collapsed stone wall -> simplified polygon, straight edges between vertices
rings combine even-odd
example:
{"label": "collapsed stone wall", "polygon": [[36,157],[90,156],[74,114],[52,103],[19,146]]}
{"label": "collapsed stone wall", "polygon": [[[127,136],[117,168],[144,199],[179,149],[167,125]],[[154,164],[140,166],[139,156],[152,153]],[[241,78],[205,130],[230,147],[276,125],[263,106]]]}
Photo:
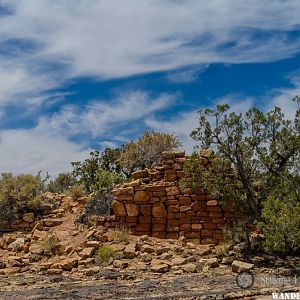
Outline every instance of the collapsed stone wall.
{"label": "collapsed stone wall", "polygon": [[[180,235],[190,239],[199,239],[203,243],[218,243],[224,240],[222,229],[227,222],[232,219],[233,213],[227,207],[222,207],[217,199],[213,199],[204,191],[200,189],[192,192],[188,189],[181,191],[179,187],[179,182],[182,177],[186,176],[183,170],[183,165],[188,158],[183,151],[177,151],[175,152],[164,152],[162,165],[133,173],[134,180],[119,187],[113,191],[115,198],[113,202],[113,209],[115,216],[115,220],[130,229],[132,234],[141,235],[147,235],[162,238],[178,238]],[[201,157],[209,163],[210,152],[203,152]]]}

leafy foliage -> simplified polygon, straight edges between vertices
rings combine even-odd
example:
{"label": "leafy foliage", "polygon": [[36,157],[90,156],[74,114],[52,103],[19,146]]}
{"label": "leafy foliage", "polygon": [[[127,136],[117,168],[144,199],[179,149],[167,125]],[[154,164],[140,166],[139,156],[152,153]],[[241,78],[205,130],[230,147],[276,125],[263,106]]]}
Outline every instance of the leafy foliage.
{"label": "leafy foliage", "polygon": [[56,193],[62,193],[70,191],[71,188],[76,184],[76,180],[72,174],[68,173],[60,173],[56,179],[54,181],[50,181],[48,185],[47,184],[47,189],[49,192]]}
{"label": "leafy foliage", "polygon": [[100,246],[97,251],[96,258],[97,262],[101,264],[104,263],[105,263],[114,258],[115,258],[116,254],[117,254],[116,250],[113,249],[112,246],[106,245],[102,245],[104,246]]}
{"label": "leafy foliage", "polygon": [[[199,111],[199,126],[190,134],[193,139],[200,142],[200,149],[210,149],[214,151],[209,158],[211,164],[207,165],[206,159],[195,153],[187,163],[184,170],[191,176],[182,182],[181,186],[200,187],[205,188],[208,192],[222,200],[232,200],[238,213],[249,226],[256,221],[265,221],[265,231],[268,225],[270,229],[275,224],[267,211],[272,208],[265,201],[275,201],[274,198],[269,198],[277,187],[283,194],[292,189],[295,200],[299,204],[299,184],[295,184],[295,178],[298,178],[300,169],[300,107],[296,112],[294,120],[287,120],[280,108],[276,107],[265,114],[256,108],[252,108],[244,114],[229,113],[229,105],[218,105],[215,110],[207,109]],[[287,211],[284,197],[279,200],[283,204],[278,206],[283,210]],[[295,97],[296,104],[300,105],[300,99]],[[282,182],[294,184],[282,184]],[[262,214],[263,207],[265,212]]]}
{"label": "leafy foliage", "polygon": [[95,151],[90,153],[90,157],[83,162],[71,162],[74,169],[72,173],[74,177],[78,179],[78,181],[83,187],[87,193],[109,190],[113,188],[117,184],[121,182],[123,178],[122,174],[117,173],[121,171],[116,162],[117,153],[119,153],[119,149],[112,149],[108,148],[103,152]]}
{"label": "leafy foliage", "polygon": [[87,216],[96,215],[110,215],[111,208],[111,204],[113,200],[113,195],[109,192],[101,192],[103,193],[97,192],[99,193],[95,193],[95,194],[90,201],[86,204],[85,209],[85,213]]}
{"label": "leafy foliage", "polygon": [[157,132],[151,131],[153,132],[145,132],[136,142],[132,141],[125,145],[123,150],[120,155],[119,164],[127,171],[128,175],[137,170],[139,170],[161,163],[162,159],[162,152],[176,149],[181,146],[181,142],[179,140],[175,135],[171,134]]}
{"label": "leafy foliage", "polygon": [[300,202],[299,195],[295,194],[300,191],[295,189],[290,185],[296,185],[300,188],[300,177],[294,177],[293,182],[282,181],[279,185],[275,187],[271,194],[263,205],[262,216],[264,221],[260,223],[265,235],[265,248],[267,252],[287,253],[300,252]]}
{"label": "leafy foliage", "polygon": [[2,174],[2,178],[0,180],[0,221],[6,221],[11,222],[14,218],[18,218],[23,214],[29,212],[33,212],[38,211],[41,201],[41,197],[44,187],[43,181],[39,175],[35,176],[26,174],[15,176],[11,174]]}

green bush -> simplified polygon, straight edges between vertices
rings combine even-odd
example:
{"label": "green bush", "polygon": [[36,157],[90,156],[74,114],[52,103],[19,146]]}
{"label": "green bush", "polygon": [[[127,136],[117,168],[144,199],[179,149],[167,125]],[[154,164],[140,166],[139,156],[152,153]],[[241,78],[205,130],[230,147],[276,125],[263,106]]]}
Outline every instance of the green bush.
{"label": "green bush", "polygon": [[48,185],[47,184],[47,189],[49,192],[56,193],[62,193],[70,191],[71,188],[76,184],[76,180],[74,176],[72,174],[68,173],[60,173],[57,178],[53,181],[50,181]]}
{"label": "green bush", "polygon": [[108,261],[112,259],[116,256],[116,252],[111,246],[103,245],[98,250],[96,256],[97,261],[101,264],[101,263],[105,263],[110,262]]}
{"label": "green bush", "polygon": [[41,196],[43,192],[43,182],[39,175],[35,176],[27,174],[17,175],[19,176],[14,176],[11,174],[2,174],[0,181],[0,222],[10,222],[14,219],[19,217],[23,214],[29,212],[35,212],[39,210],[40,205],[42,198]]}
{"label": "green bush", "polygon": [[262,216],[265,222],[261,223],[265,237],[265,250],[270,253],[294,253],[299,252],[300,248],[300,202],[296,203],[292,203],[288,201],[274,197],[275,196],[270,196],[265,203],[262,212]]}

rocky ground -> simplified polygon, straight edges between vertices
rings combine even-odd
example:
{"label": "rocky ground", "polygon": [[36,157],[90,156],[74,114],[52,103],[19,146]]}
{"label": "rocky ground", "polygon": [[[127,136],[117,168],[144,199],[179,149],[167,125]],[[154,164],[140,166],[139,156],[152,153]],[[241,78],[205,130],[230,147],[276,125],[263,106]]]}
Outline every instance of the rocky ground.
{"label": "rocky ground", "polygon": [[[21,232],[4,233],[0,239],[0,299],[193,299],[271,299],[271,293],[275,291],[299,291],[300,281],[299,275],[300,259],[296,257],[279,258],[265,255],[261,256],[246,256],[243,252],[245,245],[239,245],[233,248],[222,245],[199,245],[197,241],[181,238],[177,240],[163,240],[146,236],[132,236],[122,229],[109,229],[99,226],[88,227],[75,222],[81,212],[77,202],[69,197],[61,197],[58,207],[38,222],[33,230],[27,233]],[[237,274],[244,271],[254,274],[254,284],[249,288],[243,289],[236,284]],[[247,284],[246,278],[241,284]]]}

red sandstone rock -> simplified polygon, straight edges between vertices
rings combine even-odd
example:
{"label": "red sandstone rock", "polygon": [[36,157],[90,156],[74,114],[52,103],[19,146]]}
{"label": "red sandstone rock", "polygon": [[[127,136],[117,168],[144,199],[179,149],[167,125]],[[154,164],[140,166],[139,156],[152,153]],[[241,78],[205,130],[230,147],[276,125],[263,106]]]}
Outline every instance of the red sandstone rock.
{"label": "red sandstone rock", "polygon": [[123,203],[115,200],[114,202],[113,200],[112,207],[114,212],[116,216],[126,216],[127,214],[125,207]]}
{"label": "red sandstone rock", "polygon": [[155,217],[165,217],[167,216],[167,212],[164,205],[161,203],[157,203],[153,205],[152,210],[152,215]]}
{"label": "red sandstone rock", "polygon": [[134,201],[137,202],[147,202],[149,199],[149,194],[147,192],[143,191],[137,191],[134,196]]}
{"label": "red sandstone rock", "polygon": [[138,216],[139,212],[138,206],[136,204],[130,203],[126,203],[125,205],[127,213],[127,214],[129,217],[133,217]]}

